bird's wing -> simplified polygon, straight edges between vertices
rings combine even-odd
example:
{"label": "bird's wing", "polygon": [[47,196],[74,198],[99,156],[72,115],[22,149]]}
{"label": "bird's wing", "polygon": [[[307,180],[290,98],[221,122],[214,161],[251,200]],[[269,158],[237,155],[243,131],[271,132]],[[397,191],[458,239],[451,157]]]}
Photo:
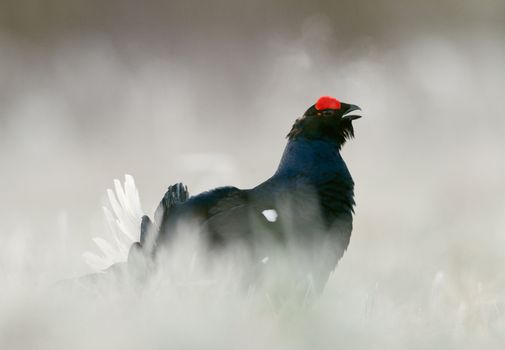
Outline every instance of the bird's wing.
{"label": "bird's wing", "polygon": [[155,220],[158,227],[158,231],[156,240],[157,244],[164,240],[174,236],[176,233],[180,224],[201,225],[208,234],[212,241],[218,241],[227,239],[234,235],[245,235],[245,229],[249,223],[249,217],[248,213],[251,208],[251,204],[249,199],[247,190],[241,190],[235,187],[227,186],[207,191],[191,197],[184,201],[177,201],[167,206],[164,200],[160,203],[160,208],[156,211],[163,214],[158,215],[159,219]]}
{"label": "bird's wing", "polygon": [[266,239],[281,241],[303,237],[307,238],[318,230],[317,225],[321,223],[318,199],[315,189],[310,185],[299,180],[295,177],[276,178],[274,177],[250,190],[239,190],[231,191],[214,203],[211,209],[206,223],[208,228],[213,232],[218,232],[224,239],[236,237],[244,237],[256,240]]}
{"label": "bird's wing", "polygon": [[250,191],[235,189],[221,196],[209,209],[207,218],[204,224],[206,229],[214,240],[218,242],[223,241],[228,241],[235,238],[249,238],[253,230],[253,218],[257,216],[259,211],[255,206],[250,196]]}
{"label": "bird's wing", "polygon": [[272,238],[279,235],[280,229],[277,220],[273,196],[259,194],[253,190],[241,190],[234,187],[228,187],[211,191],[211,201],[208,201],[208,209],[204,223],[204,227],[208,232],[215,242],[226,242],[233,239],[252,240],[259,239],[258,234],[266,235],[267,230]]}

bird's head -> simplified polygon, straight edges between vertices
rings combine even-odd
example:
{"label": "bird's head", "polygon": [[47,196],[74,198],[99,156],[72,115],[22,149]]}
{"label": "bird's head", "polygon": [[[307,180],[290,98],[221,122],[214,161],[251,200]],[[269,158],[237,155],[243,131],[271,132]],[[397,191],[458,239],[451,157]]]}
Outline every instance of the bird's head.
{"label": "bird's head", "polygon": [[341,147],[346,141],[354,136],[354,131],[352,121],[361,117],[353,113],[354,111],[361,110],[358,106],[341,102],[335,98],[328,96],[323,96],[318,99],[316,103],[307,110],[302,117],[296,120],[291,130],[287,136],[290,141],[299,137],[303,137],[309,139],[322,139],[334,141]]}

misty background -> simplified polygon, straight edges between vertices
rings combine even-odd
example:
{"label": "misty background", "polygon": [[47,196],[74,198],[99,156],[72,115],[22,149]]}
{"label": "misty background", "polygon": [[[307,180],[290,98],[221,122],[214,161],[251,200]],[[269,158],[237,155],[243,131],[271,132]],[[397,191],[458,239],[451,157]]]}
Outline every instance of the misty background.
{"label": "misty background", "polygon": [[113,180],[128,174],[134,175],[145,214],[152,214],[167,186],[182,180],[193,194],[222,184],[249,188],[267,179],[275,170],[292,124],[320,95],[330,95],[363,108],[363,118],[355,122],[356,138],[344,146],[342,153],[355,181],[357,209],[350,247],[340,262],[329,290],[355,289],[358,294],[376,290],[396,308],[414,307],[413,299],[430,292],[431,284],[443,275],[450,287],[445,301],[455,313],[468,312],[465,322],[482,332],[489,348],[503,344],[505,275],[503,271],[505,260],[505,136],[505,1],[394,1],[123,1],[3,0],[0,6],[0,238],[3,242],[0,270],[12,277],[20,269],[39,279],[53,281],[90,272],[81,255],[85,250],[97,250],[90,238],[108,234],[100,211]]}

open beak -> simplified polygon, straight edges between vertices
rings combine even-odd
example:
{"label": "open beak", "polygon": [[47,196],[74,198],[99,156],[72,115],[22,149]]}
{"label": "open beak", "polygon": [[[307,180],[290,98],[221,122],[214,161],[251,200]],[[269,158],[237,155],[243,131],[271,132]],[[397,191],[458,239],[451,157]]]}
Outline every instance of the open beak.
{"label": "open beak", "polygon": [[354,111],[361,111],[361,109],[359,106],[355,105],[349,104],[345,111],[344,116],[343,114],[342,119],[350,120],[350,121],[361,118],[363,116],[352,114],[354,115],[349,115]]}

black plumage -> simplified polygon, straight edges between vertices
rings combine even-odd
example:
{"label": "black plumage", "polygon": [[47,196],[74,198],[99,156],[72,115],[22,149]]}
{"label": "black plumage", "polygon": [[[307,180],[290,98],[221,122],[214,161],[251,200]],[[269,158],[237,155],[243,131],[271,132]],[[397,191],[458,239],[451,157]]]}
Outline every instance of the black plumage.
{"label": "black plumage", "polygon": [[345,141],[354,136],[352,121],[360,117],[348,113],[360,109],[353,105],[342,103],[330,97],[322,97],[296,121],[288,135],[288,142],[277,170],[271,178],[251,189],[242,190],[235,187],[221,187],[190,197],[185,186],[181,184],[171,186],[158,207],[153,224],[147,216],[143,218],[141,240],[136,249],[150,256],[162,247],[168,245],[177,234],[177,229],[182,222],[198,225],[199,231],[211,248],[219,249],[237,244],[246,248],[253,260],[274,255],[274,251],[285,251],[288,246],[296,251],[307,273],[313,273],[318,284],[322,286],[349,244],[352,227],[354,200],[354,182],[339,152]]}

